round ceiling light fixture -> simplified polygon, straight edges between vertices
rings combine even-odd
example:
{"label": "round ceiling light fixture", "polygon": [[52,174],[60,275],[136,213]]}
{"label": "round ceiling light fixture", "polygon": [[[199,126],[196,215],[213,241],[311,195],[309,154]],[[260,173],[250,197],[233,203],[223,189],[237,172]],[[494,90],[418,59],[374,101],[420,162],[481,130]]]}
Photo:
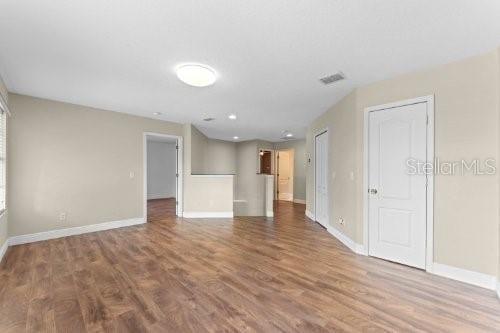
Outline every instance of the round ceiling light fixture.
{"label": "round ceiling light fixture", "polygon": [[236,120],[237,118],[236,114],[231,114],[227,117],[231,120]]}
{"label": "round ceiling light fixture", "polygon": [[234,140],[238,140],[240,138],[238,136],[234,136],[233,138]]}
{"label": "round ceiling light fixture", "polygon": [[287,132],[286,137],[290,137],[288,138],[293,137],[293,134],[292,133],[288,133]]}
{"label": "round ceiling light fixture", "polygon": [[200,64],[185,64],[177,67],[176,70],[177,77],[183,82],[189,85],[196,87],[204,87],[209,86],[214,84],[216,80],[216,74],[215,70],[210,67],[206,65]]}

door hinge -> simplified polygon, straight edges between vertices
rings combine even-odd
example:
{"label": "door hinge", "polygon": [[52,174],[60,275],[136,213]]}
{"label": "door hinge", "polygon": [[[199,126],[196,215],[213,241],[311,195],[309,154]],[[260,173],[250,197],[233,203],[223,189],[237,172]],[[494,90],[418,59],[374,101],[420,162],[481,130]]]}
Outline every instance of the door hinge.
{"label": "door hinge", "polygon": [[429,122],[429,117],[430,116],[426,115],[426,123],[428,126]]}
{"label": "door hinge", "polygon": [[179,177],[179,175],[180,174],[176,173],[176,177]]}
{"label": "door hinge", "polygon": [[175,202],[177,206],[179,203],[178,201]]}
{"label": "door hinge", "polygon": [[177,146],[176,144],[176,150],[180,149],[179,148],[178,144]]}

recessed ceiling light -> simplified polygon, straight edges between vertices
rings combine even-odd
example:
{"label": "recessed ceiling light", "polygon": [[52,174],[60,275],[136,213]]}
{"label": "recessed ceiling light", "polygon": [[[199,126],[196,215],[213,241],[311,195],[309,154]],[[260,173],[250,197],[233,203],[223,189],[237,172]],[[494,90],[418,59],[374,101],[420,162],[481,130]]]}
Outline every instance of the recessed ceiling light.
{"label": "recessed ceiling light", "polygon": [[227,117],[232,120],[236,120],[237,118],[238,117],[234,114],[231,114]]}
{"label": "recessed ceiling light", "polygon": [[288,133],[287,132],[286,137],[293,137],[293,134],[292,133]]}
{"label": "recessed ceiling light", "polygon": [[234,136],[233,138],[234,140],[238,140],[240,138],[238,136]]}
{"label": "recessed ceiling light", "polygon": [[161,112],[154,112],[153,114],[156,116],[158,116],[162,114]]}
{"label": "recessed ceiling light", "polygon": [[204,87],[209,86],[215,83],[216,79],[216,74],[214,70],[208,66],[200,64],[186,64],[180,66],[176,68],[177,77],[183,82],[189,85],[197,87]]}

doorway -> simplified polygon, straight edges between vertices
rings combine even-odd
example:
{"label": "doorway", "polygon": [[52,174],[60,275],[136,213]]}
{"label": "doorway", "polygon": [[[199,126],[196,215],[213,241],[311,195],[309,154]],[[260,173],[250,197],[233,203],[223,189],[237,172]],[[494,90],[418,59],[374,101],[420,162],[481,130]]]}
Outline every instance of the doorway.
{"label": "doorway", "polygon": [[182,171],[182,159],[178,157],[182,156],[182,140],[180,137],[153,133],[144,133],[144,211],[145,217],[148,222],[161,220],[169,217],[182,216]]}
{"label": "doorway", "polygon": [[431,96],[368,109],[365,115],[365,182],[366,186],[365,199],[365,231],[365,241],[369,255],[418,268],[426,269],[432,261],[432,195],[433,171],[425,172],[426,169],[414,166],[433,163],[433,98]]}
{"label": "doorway", "polygon": [[271,175],[272,173],[272,151],[270,150],[260,150],[259,155],[259,164],[260,168],[258,173],[263,174]]}
{"label": "doorway", "polygon": [[293,201],[293,193],[294,183],[293,179],[294,175],[294,149],[288,149],[286,150],[278,150],[276,153],[276,196],[277,200],[288,201]]}
{"label": "doorway", "polygon": [[314,216],[316,221],[324,227],[328,228],[329,213],[328,210],[328,157],[329,159],[328,150],[328,130],[324,130],[315,136],[315,147],[314,151],[315,165],[315,178],[314,176],[315,184],[315,212]]}

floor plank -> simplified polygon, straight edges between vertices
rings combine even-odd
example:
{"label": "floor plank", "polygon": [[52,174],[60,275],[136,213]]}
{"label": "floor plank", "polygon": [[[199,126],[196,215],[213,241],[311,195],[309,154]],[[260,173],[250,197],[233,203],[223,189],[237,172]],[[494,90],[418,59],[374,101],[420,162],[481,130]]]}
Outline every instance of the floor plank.
{"label": "floor plank", "polygon": [[148,201],[148,224],[10,247],[0,267],[0,332],[204,332],[363,332],[368,331],[403,332],[500,332],[500,304],[494,292],[428,274],[417,269],[354,254],[321,227],[304,216],[304,205],[278,201],[276,205],[274,218],[244,217],[229,219],[184,219],[175,217],[174,199]]}

